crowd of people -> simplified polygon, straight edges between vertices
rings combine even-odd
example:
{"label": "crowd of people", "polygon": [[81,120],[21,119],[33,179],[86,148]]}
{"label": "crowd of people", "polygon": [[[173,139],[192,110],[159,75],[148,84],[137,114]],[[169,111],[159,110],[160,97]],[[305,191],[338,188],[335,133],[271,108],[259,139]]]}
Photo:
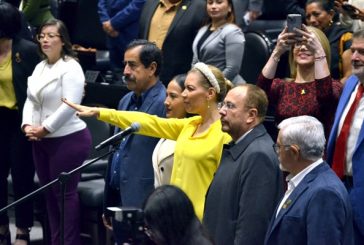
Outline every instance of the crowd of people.
{"label": "crowd of people", "polygon": [[[0,164],[0,209],[8,204],[8,175],[11,170],[15,199],[34,191],[33,179],[36,172],[41,185],[45,185],[60,175],[82,165],[91,151],[91,136],[86,124],[80,117],[94,117],[115,126],[114,135],[138,121],[140,130],[121,139],[109,161],[105,179],[102,223],[112,232],[115,244],[136,243],[130,237],[130,230],[106,208],[113,206],[143,209],[143,224],[148,244],[207,244],[353,244],[358,245],[364,242],[364,155],[364,29],[360,29],[362,17],[359,1],[349,1],[356,9],[355,14],[349,13],[343,0],[322,0],[290,1],[284,8],[287,13],[300,13],[304,24],[290,32],[285,26],[278,36],[273,50],[256,81],[246,81],[240,74],[245,45],[244,30],[267,10],[266,0],[244,0],[244,6],[236,0],[122,0],[118,1],[98,0],[98,12],[101,25],[106,34],[110,57],[110,69],[116,74],[122,74],[129,93],[122,97],[117,108],[90,107],[82,105],[85,81],[84,72],[73,49],[66,25],[52,15],[49,1],[0,1],[0,110],[3,116],[0,129],[3,137],[1,141],[2,160]],[[50,244],[80,245],[80,207],[77,189],[81,174],[70,176],[64,195],[64,232],[60,228],[62,194],[58,185],[45,192],[46,210],[51,235]],[[30,229],[33,225],[32,201],[28,200],[15,208],[16,228],[15,245],[30,245]],[[10,245],[9,219],[5,211],[0,216],[0,245]],[[277,134],[268,133],[263,123],[270,105],[274,110]],[[284,63],[283,55],[288,55],[289,74],[285,77],[276,77],[278,65]]]}

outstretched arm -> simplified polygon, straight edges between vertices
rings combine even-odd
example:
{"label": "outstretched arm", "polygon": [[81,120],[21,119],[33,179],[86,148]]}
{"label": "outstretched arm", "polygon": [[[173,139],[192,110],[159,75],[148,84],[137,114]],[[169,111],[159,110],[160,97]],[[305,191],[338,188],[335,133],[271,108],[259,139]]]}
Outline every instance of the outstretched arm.
{"label": "outstretched arm", "polygon": [[82,117],[99,117],[100,113],[100,108],[96,107],[91,107],[85,106],[78,104],[72,102],[67,100],[66,98],[62,98],[61,101],[77,111],[76,115]]}

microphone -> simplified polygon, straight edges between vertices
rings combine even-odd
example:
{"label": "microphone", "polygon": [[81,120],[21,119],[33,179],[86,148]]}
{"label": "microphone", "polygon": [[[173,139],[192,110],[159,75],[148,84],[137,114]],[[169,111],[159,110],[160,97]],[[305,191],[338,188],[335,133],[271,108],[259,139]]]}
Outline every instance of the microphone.
{"label": "microphone", "polygon": [[109,138],[105,140],[99,144],[95,147],[96,150],[100,150],[107,146],[116,144],[117,143],[123,138],[132,133],[139,131],[140,127],[140,123],[136,122],[133,122],[130,127],[127,128],[121,131]]}

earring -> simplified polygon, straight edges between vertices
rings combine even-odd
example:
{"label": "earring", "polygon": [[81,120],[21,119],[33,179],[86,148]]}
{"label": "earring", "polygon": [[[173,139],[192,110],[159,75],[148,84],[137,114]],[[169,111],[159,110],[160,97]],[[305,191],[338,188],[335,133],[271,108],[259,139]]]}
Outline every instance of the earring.
{"label": "earring", "polygon": [[207,108],[210,109],[210,104],[208,99],[207,102]]}

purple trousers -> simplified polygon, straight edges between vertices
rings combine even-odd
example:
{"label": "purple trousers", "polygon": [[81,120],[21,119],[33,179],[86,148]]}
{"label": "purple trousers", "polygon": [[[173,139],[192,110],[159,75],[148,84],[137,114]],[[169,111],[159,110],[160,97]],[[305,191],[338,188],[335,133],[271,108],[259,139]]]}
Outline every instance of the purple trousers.
{"label": "purple trousers", "polygon": [[[41,141],[33,142],[33,154],[35,167],[40,183],[42,186],[59,177],[60,173],[64,172],[68,172],[81,165],[87,158],[89,154],[91,146],[91,136],[88,128],[62,137],[50,138],[43,138]],[[76,173],[70,177],[67,183],[65,191],[64,230],[64,245],[81,245],[80,236],[79,199],[77,189],[78,183],[80,179],[80,173]],[[61,193],[59,184],[55,184],[45,192],[47,212],[50,228],[52,245],[60,245],[60,237]]]}

